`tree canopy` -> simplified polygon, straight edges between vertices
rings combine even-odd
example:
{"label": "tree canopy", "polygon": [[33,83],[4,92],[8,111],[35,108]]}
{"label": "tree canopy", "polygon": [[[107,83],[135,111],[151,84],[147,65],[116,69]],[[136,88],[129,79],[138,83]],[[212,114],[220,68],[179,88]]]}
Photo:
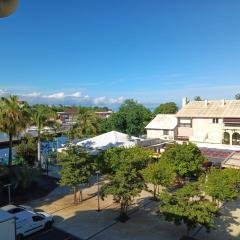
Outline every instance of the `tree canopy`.
{"label": "tree canopy", "polygon": [[216,200],[225,202],[231,200],[236,199],[239,194],[240,188],[239,190],[240,180],[240,170],[236,169],[218,169],[212,168],[210,173],[204,178],[203,188],[206,193],[207,194],[212,197],[213,197],[214,202]]}
{"label": "tree canopy", "polygon": [[33,165],[35,161],[37,158],[37,144],[36,139],[31,136],[28,134],[26,134],[21,140],[20,145],[19,143],[16,147],[16,156],[21,160],[22,160],[26,161],[29,165]]}
{"label": "tree canopy", "polygon": [[161,159],[173,165],[176,171],[177,175],[184,178],[189,177],[197,177],[199,176],[202,164],[205,161],[207,161],[205,157],[201,154],[201,152],[196,145],[192,143],[187,143],[189,144],[177,144],[169,145],[164,153],[162,154]]}
{"label": "tree canopy", "polygon": [[194,99],[196,101],[203,101],[204,99],[200,96],[195,96]]}
{"label": "tree canopy", "polygon": [[108,120],[109,122],[109,128],[113,130],[115,130],[126,133],[130,135],[133,135],[138,136],[145,133],[145,127],[147,124],[151,119],[151,113],[149,109],[148,109],[143,105],[131,99],[129,99],[124,101],[124,102],[120,107],[118,112],[114,113],[110,116]]}
{"label": "tree canopy", "polygon": [[89,178],[93,173],[95,166],[93,157],[88,154],[84,149],[78,146],[69,146],[65,151],[59,154],[59,156],[60,164],[62,168],[60,171],[61,178],[60,181],[60,185],[65,186],[69,186],[73,188],[74,192],[74,202],[77,202],[77,188],[78,188],[80,184],[85,184],[89,182]]}
{"label": "tree canopy", "polygon": [[73,140],[75,138],[79,138],[92,136],[96,135],[96,134],[98,130],[98,122],[94,111],[91,109],[83,107],[79,107],[78,110],[77,119],[76,117],[76,122],[69,131],[68,133],[68,137]]}
{"label": "tree canopy", "polygon": [[218,211],[216,204],[212,202],[205,198],[199,188],[199,183],[187,183],[183,188],[179,189],[172,193],[166,191],[160,194],[161,201],[159,206],[160,214],[163,215],[166,221],[173,222],[177,225],[184,224],[187,226],[187,232],[197,227],[198,224],[202,225],[208,232],[215,227],[214,222],[215,215]]}
{"label": "tree canopy", "polygon": [[11,96],[7,97],[2,97],[0,101],[0,130],[8,135],[10,144],[9,145],[9,167],[12,163],[12,146],[13,138],[18,136],[21,132],[22,131],[26,129],[29,123],[30,115],[29,107],[27,103],[19,101],[18,97],[16,96]]}
{"label": "tree canopy", "polygon": [[155,199],[156,197],[156,191],[158,186],[160,185],[166,187],[168,187],[174,183],[176,176],[174,167],[170,164],[164,160],[160,160],[160,161],[153,163],[149,164],[146,168],[142,170],[142,173],[145,181],[154,185],[154,189],[153,193]]}
{"label": "tree canopy", "polygon": [[166,103],[160,104],[159,106],[155,108],[154,113],[157,114],[173,114],[177,112],[178,111],[178,107],[177,107],[176,103],[172,102],[168,102]]}
{"label": "tree canopy", "polygon": [[237,93],[235,96],[236,101],[237,100],[240,100],[240,93]]}
{"label": "tree canopy", "polygon": [[129,149],[123,148],[112,148],[106,152],[107,160],[111,165],[112,171],[108,178],[109,182],[102,186],[102,193],[103,197],[110,194],[113,195],[114,199],[120,202],[121,206],[120,219],[126,219],[127,217],[128,208],[134,197],[138,196],[145,186],[145,183],[141,171],[147,164],[151,158],[151,152],[145,150],[139,147],[134,147]]}

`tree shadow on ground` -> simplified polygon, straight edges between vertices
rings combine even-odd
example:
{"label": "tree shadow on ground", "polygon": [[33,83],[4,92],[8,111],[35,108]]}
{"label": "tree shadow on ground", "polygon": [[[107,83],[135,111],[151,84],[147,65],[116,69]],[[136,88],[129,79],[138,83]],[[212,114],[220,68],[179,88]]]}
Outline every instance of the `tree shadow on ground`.
{"label": "tree shadow on ground", "polygon": [[240,231],[239,227],[240,223],[240,199],[236,199],[238,200],[232,201],[227,203],[220,209],[219,216],[217,216],[215,221],[216,225],[216,229],[211,231],[208,235],[203,228],[200,228],[192,235],[199,239],[204,240],[213,240],[218,239],[235,240],[240,239]]}
{"label": "tree shadow on ground", "polygon": [[[28,201],[41,198],[48,195],[51,192],[58,186],[57,181],[56,179],[43,175],[38,177],[36,181],[31,184],[31,186],[25,190],[19,189],[14,189],[16,190],[11,189],[11,202],[18,205],[18,204],[22,204]],[[9,204],[8,193],[7,187],[0,192],[0,207]]]}

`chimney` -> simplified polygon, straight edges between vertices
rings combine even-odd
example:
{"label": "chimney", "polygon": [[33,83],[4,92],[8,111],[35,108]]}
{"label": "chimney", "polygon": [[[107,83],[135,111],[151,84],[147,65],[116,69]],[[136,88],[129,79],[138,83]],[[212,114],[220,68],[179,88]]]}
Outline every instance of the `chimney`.
{"label": "chimney", "polygon": [[208,104],[208,100],[206,98],[205,102],[205,106],[209,105]]}
{"label": "chimney", "polygon": [[222,99],[221,104],[221,106],[224,106],[225,105],[225,101],[226,100]]}
{"label": "chimney", "polygon": [[182,107],[185,107],[187,104],[187,98],[185,97],[183,98],[182,99]]}

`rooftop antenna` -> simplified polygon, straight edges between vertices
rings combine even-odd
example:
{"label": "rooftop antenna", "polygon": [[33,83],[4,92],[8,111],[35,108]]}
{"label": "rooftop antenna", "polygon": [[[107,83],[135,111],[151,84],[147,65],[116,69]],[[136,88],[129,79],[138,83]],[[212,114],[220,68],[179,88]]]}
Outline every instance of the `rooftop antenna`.
{"label": "rooftop antenna", "polygon": [[18,0],[0,0],[0,18],[8,17],[10,15],[15,11],[18,5]]}

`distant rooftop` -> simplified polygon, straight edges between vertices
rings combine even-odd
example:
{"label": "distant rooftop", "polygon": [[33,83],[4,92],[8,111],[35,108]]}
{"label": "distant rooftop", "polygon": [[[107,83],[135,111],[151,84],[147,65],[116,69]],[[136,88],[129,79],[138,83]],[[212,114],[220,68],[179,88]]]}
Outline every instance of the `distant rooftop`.
{"label": "distant rooftop", "polygon": [[235,168],[240,169],[240,152],[234,152],[222,163],[222,167],[229,168]]}
{"label": "distant rooftop", "polygon": [[202,101],[191,101],[187,103],[186,104],[176,115],[178,117],[195,117],[226,118],[240,118],[240,100],[213,100],[207,101],[209,100],[204,100]]}
{"label": "distant rooftop", "polygon": [[159,129],[170,130],[174,129],[177,125],[177,119],[175,114],[157,114],[157,116],[144,128],[149,129]]}

